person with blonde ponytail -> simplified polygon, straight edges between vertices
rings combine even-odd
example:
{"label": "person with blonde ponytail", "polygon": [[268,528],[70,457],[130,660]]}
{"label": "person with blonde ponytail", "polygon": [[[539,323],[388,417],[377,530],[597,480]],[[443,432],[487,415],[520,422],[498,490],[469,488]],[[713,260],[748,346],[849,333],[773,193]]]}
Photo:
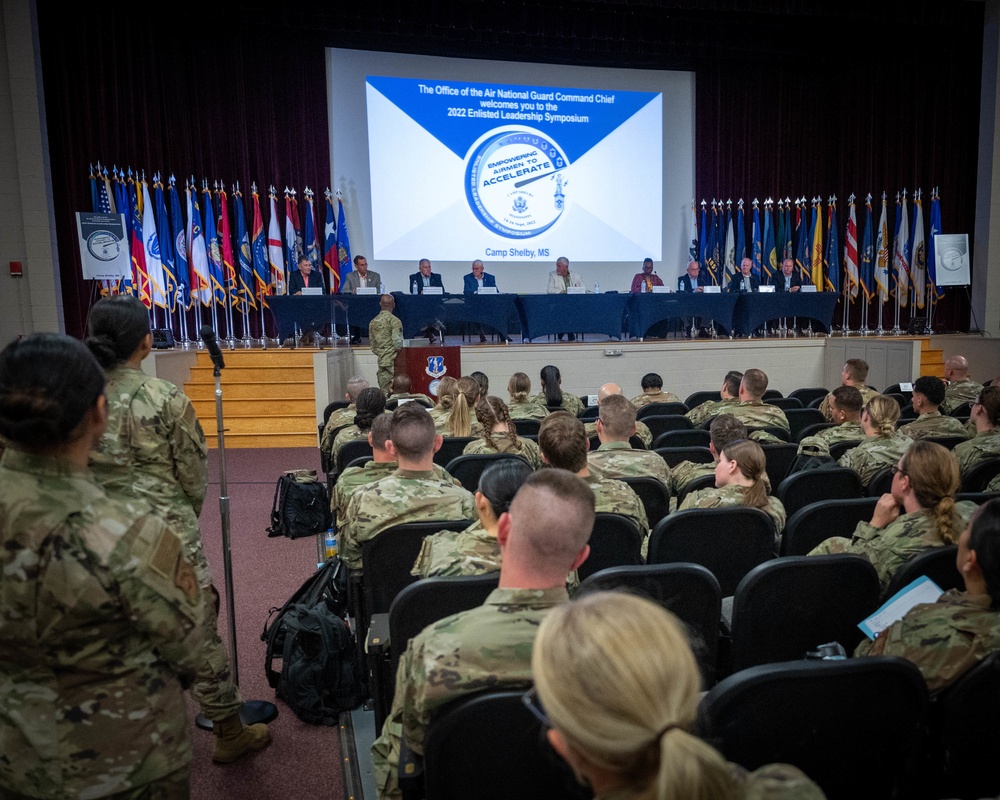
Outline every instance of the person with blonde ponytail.
{"label": "person with blonde ponytail", "polygon": [[545,418],[549,412],[545,406],[533,400],[531,396],[531,380],[525,372],[516,372],[511,375],[508,384],[508,391],[510,398],[508,406],[512,419],[533,419],[540,420]]}
{"label": "person with blonde ponytail", "polygon": [[439,381],[436,394],[437,402],[434,408],[430,409],[429,414],[434,421],[437,433],[443,434],[456,398],[457,390],[457,379],[451,376],[444,376]]}
{"label": "person with blonde ponytail", "polygon": [[455,385],[454,398],[450,414],[445,422],[445,429],[441,434],[445,436],[464,437],[481,435],[482,431],[480,425],[472,419],[472,410],[478,401],[480,393],[480,384],[473,378],[465,376],[459,379]]}
{"label": "person with blonde ponytail", "polygon": [[475,413],[482,430],[481,438],[468,444],[463,450],[463,454],[482,454],[509,453],[518,455],[525,459],[533,469],[539,469],[541,465],[541,454],[537,444],[532,440],[519,437],[506,405],[500,398],[493,396],[480,398],[476,404]]}
{"label": "person with blonde ponytail", "polygon": [[931,548],[957,543],[959,535],[977,508],[974,503],[967,501],[956,502],[954,496],[960,485],[958,462],[952,453],[942,446],[925,440],[918,440],[907,449],[894,468],[891,491],[879,498],[871,522],[859,522],[851,540],[844,537],[831,537],[812,550],[809,555],[820,555],[834,553],[853,553],[865,556],[875,567],[884,590],[895,572],[913,557]]}
{"label": "person with blonde ponytail", "polygon": [[874,395],[864,406],[861,417],[861,425],[866,437],[858,446],[847,451],[839,460],[839,466],[853,468],[859,475],[863,484],[867,485],[871,479],[879,470],[897,463],[899,459],[914,440],[896,431],[896,425],[900,416],[900,409],[898,404],[893,398],[881,395]]}
{"label": "person with blonde ponytail", "polygon": [[743,505],[759,509],[767,513],[774,523],[776,537],[780,535],[786,522],[786,512],[780,500],[768,494],[765,457],[761,445],[749,439],[740,439],[723,446],[715,469],[716,487],[688,493],[677,510],[723,507]]}
{"label": "person with blonde ponytail", "polygon": [[682,625],[671,613],[646,598],[625,593],[595,592],[551,609],[541,623],[534,642],[531,664],[535,687],[525,695],[525,704],[546,725],[548,742],[573,770],[579,781],[592,787],[596,800],[733,800],[762,796],[777,800],[822,798],[824,793],[797,768],[783,764],[766,765],[752,773],[726,761],[720,753],[689,731],[695,720],[702,679]]}

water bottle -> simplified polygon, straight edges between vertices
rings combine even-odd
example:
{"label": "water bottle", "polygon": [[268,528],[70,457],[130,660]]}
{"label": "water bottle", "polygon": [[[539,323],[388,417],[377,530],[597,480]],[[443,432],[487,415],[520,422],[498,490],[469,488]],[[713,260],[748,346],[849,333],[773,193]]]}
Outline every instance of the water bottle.
{"label": "water bottle", "polygon": [[641,283],[640,288],[640,293],[645,293],[647,290],[647,285],[645,280],[644,279]]}
{"label": "water bottle", "polygon": [[336,535],[332,527],[326,532],[324,541],[325,551],[325,555],[327,559],[331,558],[338,555],[338,544]]}
{"label": "water bottle", "polygon": [[600,292],[600,286],[599,282],[595,282],[594,287],[594,294],[599,294]]}
{"label": "water bottle", "polygon": [[415,295],[416,294],[418,293],[417,283],[415,279],[411,284],[411,294]]}

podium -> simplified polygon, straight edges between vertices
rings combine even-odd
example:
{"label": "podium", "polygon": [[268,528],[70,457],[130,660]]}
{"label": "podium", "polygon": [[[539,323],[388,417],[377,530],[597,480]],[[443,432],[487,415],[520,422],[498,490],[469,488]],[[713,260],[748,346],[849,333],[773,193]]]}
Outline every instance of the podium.
{"label": "podium", "polygon": [[411,378],[412,392],[423,393],[435,398],[437,397],[437,386],[440,379],[446,375],[459,379],[461,375],[461,348],[457,346],[430,345],[415,347],[404,347],[397,354],[394,367],[396,373],[405,373]]}

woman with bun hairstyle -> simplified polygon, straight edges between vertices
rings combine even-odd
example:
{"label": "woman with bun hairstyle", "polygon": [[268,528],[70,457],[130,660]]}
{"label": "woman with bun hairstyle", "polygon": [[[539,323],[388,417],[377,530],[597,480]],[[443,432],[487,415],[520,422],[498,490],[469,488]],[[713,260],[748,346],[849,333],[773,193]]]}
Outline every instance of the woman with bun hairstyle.
{"label": "woman with bun hairstyle", "polygon": [[893,398],[877,394],[867,402],[862,410],[861,425],[866,437],[859,445],[845,452],[838,462],[839,466],[853,468],[859,475],[863,484],[867,486],[872,477],[883,468],[896,464],[913,440],[897,431],[896,427],[900,417],[900,409],[898,404]]}
{"label": "woman with bun hairstyle", "polygon": [[0,796],[43,798],[94,797],[187,797],[191,748],[183,688],[195,675],[203,650],[206,606],[191,563],[184,557],[180,534],[141,503],[108,495],[88,469],[88,455],[104,434],[108,414],[104,373],[83,343],[58,334],[35,334],[7,346],[0,354],[0,434],[9,445],[0,463],[0,766]]}
{"label": "woman with bun hairstyle", "polygon": [[229,657],[217,631],[218,596],[202,545],[198,521],[206,489],[207,448],[205,438],[190,401],[175,385],[142,372],[141,363],[151,352],[152,340],[147,309],[136,296],[123,294],[103,298],[91,309],[86,344],[105,370],[109,426],[89,458],[94,475],[112,497],[144,500],[181,535],[185,554],[195,567],[198,584],[215,611],[204,620],[206,641],[192,693],[207,718],[212,721],[216,739],[212,759],[218,763],[231,763],[271,742],[266,724],[243,726],[239,714],[243,701],[230,673]]}
{"label": "woman with bun hairstyle", "polygon": [[823,793],[798,768],[783,764],[767,765],[749,774],[689,731],[695,722],[702,680],[681,622],[664,608],[640,596],[617,592],[593,592],[551,609],[542,621],[534,642],[531,663],[535,688],[525,695],[526,704],[547,727],[547,740],[573,770],[578,780],[592,787],[596,800],[735,800],[766,797],[772,800],[809,800],[823,798]]}
{"label": "woman with bun hairstyle", "polygon": [[511,375],[508,384],[508,391],[510,399],[508,406],[512,419],[530,419],[541,420],[549,413],[546,407],[531,398],[531,382],[529,376],[523,372],[516,372]]}

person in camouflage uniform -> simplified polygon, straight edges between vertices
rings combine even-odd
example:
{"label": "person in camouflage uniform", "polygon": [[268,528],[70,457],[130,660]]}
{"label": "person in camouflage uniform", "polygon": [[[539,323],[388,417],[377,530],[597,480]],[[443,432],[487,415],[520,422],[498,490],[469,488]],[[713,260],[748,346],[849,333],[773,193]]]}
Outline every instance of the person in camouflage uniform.
{"label": "person in camouflage uniform", "polygon": [[387,450],[398,459],[399,467],[395,472],[355,491],[348,501],[344,525],[340,530],[339,554],[342,561],[351,569],[362,570],[362,545],[388,528],[402,523],[433,520],[475,520],[477,515],[472,493],[447,481],[435,477],[433,455],[441,444],[441,437],[434,433],[433,423],[427,411],[417,404],[407,403],[393,411]]}
{"label": "person in camouflage uniform", "polygon": [[756,800],[823,800],[823,792],[797,768],[787,764],[768,764],[751,773],[734,764],[694,734],[702,677],[690,645],[688,627],[670,612],[649,599],[625,592],[592,592],[554,608],[541,623],[532,649],[531,666],[536,687],[524,696],[529,708],[541,722],[548,742],[598,798],[621,800],[653,800],[657,798],[714,798]]}
{"label": "person in camouflage uniform", "polygon": [[880,633],[874,641],[865,640],[856,648],[855,656],[883,655],[904,657],[917,665],[932,692],[947,687],[990,653],[1000,650],[1000,512],[1000,501],[994,500],[980,507],[958,539],[957,567],[963,578],[965,591],[950,590],[941,595],[936,602],[915,606],[902,618]]}
{"label": "person in camouflage uniform", "polygon": [[645,558],[650,530],[645,509],[638,495],[624,482],[591,473],[587,462],[588,440],[584,434],[583,423],[568,412],[558,411],[549,415],[541,424],[538,442],[544,462],[553,467],[568,470],[584,480],[594,493],[596,512],[614,513],[628,517],[636,522],[642,536],[642,553]]}
{"label": "person in camouflage uniform", "polygon": [[103,371],[81,342],[56,334],[36,334],[9,345],[0,355],[0,432],[11,444],[0,462],[0,698],[0,795],[58,800],[70,797],[187,797],[191,746],[182,685],[194,677],[202,658],[207,607],[192,564],[186,559],[180,533],[152,513],[147,502],[109,497],[88,469],[89,450],[100,440],[106,421]]}
{"label": "person in camouflage uniform", "polygon": [[369,387],[361,391],[358,396],[356,406],[356,413],[351,425],[341,429],[336,435],[333,441],[330,453],[330,463],[335,465],[340,451],[346,442],[362,439],[366,439],[374,419],[381,415],[385,412],[386,398],[382,390],[374,387]]}
{"label": "person in camouflage uniform", "polygon": [[678,396],[670,392],[664,392],[662,376],[651,372],[643,376],[641,380],[641,386],[643,393],[630,401],[637,409],[649,404],[656,403],[682,402]]}
{"label": "person in camouflage uniform", "polygon": [[540,404],[531,399],[531,382],[527,374],[522,372],[516,372],[511,375],[508,384],[508,391],[510,398],[508,408],[512,419],[531,419],[542,420],[549,412],[544,404]]}
{"label": "person in camouflage uniform", "polygon": [[484,454],[507,453],[518,455],[525,459],[533,470],[541,467],[541,455],[537,444],[532,440],[519,437],[506,405],[500,398],[483,396],[476,402],[475,410],[481,432],[481,438],[466,445],[462,454]]}
{"label": "person in camouflage uniform", "polygon": [[446,576],[471,576],[499,571],[501,551],[497,536],[500,515],[508,510],[515,495],[533,470],[521,461],[512,459],[500,461],[486,468],[481,475],[474,498],[479,520],[463,531],[442,531],[424,538],[421,549],[412,569],[412,575],[422,578]]}
{"label": "person in camouflage uniform", "polygon": [[959,436],[967,438],[967,433],[961,421],[956,418],[942,415],[938,409],[945,397],[945,385],[940,379],[932,376],[920,376],[913,384],[912,406],[919,415],[916,420],[900,427],[900,433],[913,439],[944,436]]}
{"label": "person in camouflage uniform", "polygon": [[977,433],[975,437],[969,441],[958,444],[953,451],[959,463],[960,470],[963,476],[979,463],[989,459],[1000,458],[1000,387],[990,387],[982,389],[972,406],[970,420],[975,424]]}
{"label": "person in camouflage uniform", "polygon": [[766,471],[766,460],[760,445],[748,438],[731,442],[722,448],[715,470],[716,487],[699,490],[686,495],[678,510],[740,506],[747,506],[763,510],[771,519],[775,528],[775,543],[777,543],[786,521],[786,512],[780,500],[769,495],[765,481]]}
{"label": "person in camouflage uniform", "polygon": [[791,430],[783,410],[776,406],[765,404],[762,399],[768,385],[768,377],[764,372],[758,369],[750,369],[745,372],[740,384],[739,395],[740,403],[728,411],[739,419],[749,428],[759,428],[770,427],[782,429],[787,433]]}
{"label": "person in camouflage uniform", "polygon": [[444,436],[457,437],[483,436],[483,427],[472,415],[481,395],[479,382],[470,376],[462,376],[454,385],[453,397],[451,405],[451,411],[447,417],[435,422],[436,431]]}
{"label": "person in camouflage uniform", "polygon": [[594,521],[594,495],[583,481],[564,470],[546,469],[530,474],[512,502],[509,512],[500,515],[498,539],[502,554],[498,589],[492,592],[481,607],[447,617],[429,626],[409,642],[398,666],[392,709],[372,750],[376,786],[380,800],[400,797],[397,774],[401,736],[414,753],[422,755],[426,728],[438,711],[457,698],[483,689],[526,688],[531,685],[531,646],[540,621],[551,608],[568,600],[564,577],[585,561],[589,552],[588,540]]}
{"label": "person in camouflage uniform", "polygon": [[[645,449],[650,449],[653,441],[652,433],[646,424],[640,421],[635,421],[635,434]],[[609,396],[624,396],[620,385],[613,383],[607,383],[600,386],[598,392],[598,408]],[[585,423],[585,434],[589,441],[598,436],[596,421]]]}
{"label": "person in camouflage uniform", "polygon": [[557,367],[550,365],[545,365],[540,372],[541,392],[532,398],[532,402],[545,408],[550,411],[561,409],[569,411],[572,415],[578,415],[584,408],[584,404],[577,395],[564,393],[561,387],[561,374]]}
{"label": "person in camouflage uniform", "polygon": [[[373,451],[372,460],[359,467],[349,467],[339,474],[331,492],[331,509],[335,529],[339,530],[346,526],[346,514],[348,502],[356,490],[372,483],[398,470],[398,463],[385,447],[390,434],[391,414],[380,414],[373,422],[367,437]],[[435,463],[432,470],[434,477],[443,482],[449,482],[459,488],[462,484],[447,472],[445,468]]]}
{"label": "person in camouflage uniform", "polygon": [[663,458],[655,452],[633,449],[628,440],[636,431],[636,406],[621,395],[610,395],[600,405],[599,419],[596,424],[596,431],[601,443],[598,450],[588,452],[588,463],[592,471],[606,478],[637,477],[653,477],[669,488],[670,484],[670,469]]}
{"label": "person in camouflage uniform", "polygon": [[814,435],[800,439],[797,455],[798,459],[790,472],[805,468],[804,458],[823,458],[832,463],[830,456],[830,445],[840,442],[855,441],[860,442],[866,435],[860,424],[863,403],[860,391],[852,386],[839,386],[829,395],[831,420],[836,423],[835,427],[825,429]]}
{"label": "person in camouflage uniform", "polygon": [[862,482],[866,487],[875,474],[886,467],[896,464],[913,440],[899,433],[895,427],[900,415],[900,409],[895,399],[878,395],[868,401],[862,412],[861,426],[866,438],[857,446],[847,451],[838,461],[839,466],[851,468],[858,473]]}
{"label": "person in camouflage uniform", "polygon": [[725,377],[721,389],[721,401],[707,401],[689,410],[685,416],[691,422],[693,427],[697,428],[701,427],[712,418],[722,413],[731,413],[733,407],[739,404],[739,394],[743,373],[736,371],[729,371]]}
{"label": "person in camouflage uniform", "polygon": [[[107,429],[89,458],[94,477],[112,497],[144,500],[180,535],[187,559],[195,566],[198,582],[208,607],[215,609],[218,595],[202,544],[198,520],[206,490],[207,444],[189,399],[173,384],[147,375],[140,366],[153,347],[147,311],[137,297],[122,294],[105,298],[96,303],[89,316],[87,345],[105,370],[108,417]],[[238,717],[243,704],[239,689],[233,682],[227,650],[219,637],[216,614],[206,616],[202,659],[191,691],[206,718],[212,721],[216,738],[213,761],[226,764],[267,746],[271,739],[266,724],[244,727]]]}
{"label": "person in camouflage uniform", "polygon": [[935,443],[917,440],[901,457],[894,471],[891,493],[884,494],[878,501],[871,522],[859,522],[850,540],[845,537],[831,537],[812,550],[808,555],[820,555],[834,553],[853,553],[865,556],[875,567],[883,591],[897,570],[913,557],[931,548],[953,544],[976,508],[975,504],[967,501],[956,502],[954,496],[960,482],[957,462],[949,451]]}
{"label": "person in camouflage uniform", "polygon": [[356,406],[357,398],[361,391],[369,386],[368,381],[361,376],[354,376],[348,380],[345,398],[350,402],[347,407],[337,409],[331,412],[325,424],[320,443],[320,449],[322,453],[328,456],[332,451],[333,442],[337,432],[343,427],[353,424],[357,410]]}
{"label": "person in camouflage uniform", "polygon": [[[865,385],[869,370],[869,364],[862,359],[854,358],[846,360],[841,375],[841,386],[854,386],[861,392],[863,405],[868,403],[871,398],[878,395],[877,391]],[[830,394],[828,394],[821,403],[819,408],[826,420],[833,421],[829,403]]]}
{"label": "person in camouflage uniform", "polygon": [[947,359],[945,363],[945,378],[948,382],[944,399],[941,404],[941,411],[946,414],[950,414],[956,408],[966,402],[971,404],[976,398],[983,385],[968,378],[969,367],[967,359],[959,354]]}
{"label": "person in camouflage uniform", "polygon": [[403,400],[418,400],[425,404],[429,408],[433,407],[434,401],[428,396],[424,394],[412,392],[412,381],[409,375],[402,373],[397,373],[393,376],[392,383],[392,391],[389,399],[398,401]]}
{"label": "person in camouflage uniform", "polygon": [[400,319],[393,314],[395,302],[391,295],[385,294],[380,297],[380,311],[369,325],[369,335],[371,351],[377,356],[377,381],[383,392],[388,393],[391,387],[396,356],[403,344],[402,326]]}
{"label": "person in camouflage uniform", "polygon": [[[697,478],[709,475],[714,476],[720,453],[725,446],[734,441],[748,438],[745,425],[732,415],[723,413],[713,418],[709,428],[710,436],[709,449],[714,460],[704,463],[684,461],[671,468],[671,479],[669,487],[673,496],[678,497],[688,483]],[[770,492],[769,481],[767,487]]]}
{"label": "person in camouflage uniform", "polygon": [[443,435],[457,395],[457,379],[449,375],[440,378],[437,389],[437,401],[434,407],[428,412],[435,424],[436,432]]}
{"label": "person in camouflage uniform", "polygon": [[1000,474],[999,474],[991,480],[987,487],[987,492],[1000,492]]}

